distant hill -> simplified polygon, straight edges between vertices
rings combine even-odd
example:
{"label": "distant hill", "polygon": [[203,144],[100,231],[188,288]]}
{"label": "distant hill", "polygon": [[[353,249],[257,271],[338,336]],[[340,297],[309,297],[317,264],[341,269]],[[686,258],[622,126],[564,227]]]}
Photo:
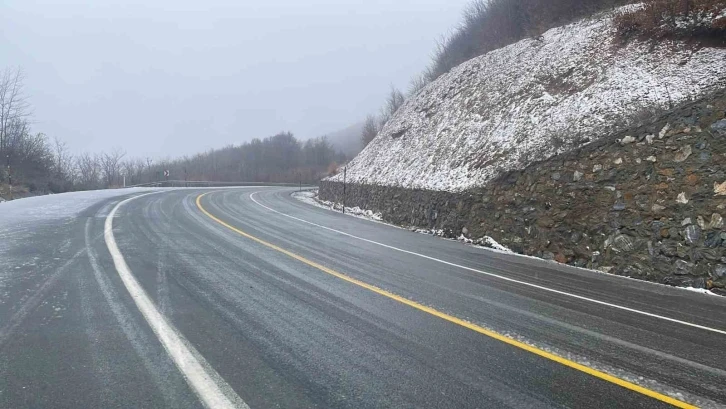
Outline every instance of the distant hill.
{"label": "distant hill", "polygon": [[335,150],[343,153],[350,158],[356,156],[362,149],[362,145],[360,137],[363,126],[363,122],[359,122],[345,128],[329,133],[325,135]]}

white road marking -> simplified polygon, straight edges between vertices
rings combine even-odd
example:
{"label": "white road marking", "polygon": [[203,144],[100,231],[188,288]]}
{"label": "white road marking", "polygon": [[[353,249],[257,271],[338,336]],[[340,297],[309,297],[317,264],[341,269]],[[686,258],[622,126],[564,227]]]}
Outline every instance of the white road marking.
{"label": "white road marking", "polygon": [[116,243],[113,233],[113,219],[118,209],[125,203],[148,194],[144,194],[126,199],[117,204],[106,217],[104,229],[104,236],[106,244],[114,262],[115,267],[126,288],[144,317],[188,383],[206,407],[211,408],[249,408],[242,400],[210,366],[198,352],[182,338],[181,334],[163,316],[145,291],[134,277]]}
{"label": "white road marking", "polygon": [[254,197],[259,191],[250,194],[250,198],[253,202],[262,207],[273,212],[292,219],[356,239],[390,249],[420,257],[447,265],[463,269],[510,282],[574,298],[585,301],[618,309],[687,326],[725,335],[726,335],[726,330],[717,329],[648,312],[603,301],[531,283],[461,265],[411,251],[402,249],[368,239],[360,237],[295,217],[271,208],[258,202]]}

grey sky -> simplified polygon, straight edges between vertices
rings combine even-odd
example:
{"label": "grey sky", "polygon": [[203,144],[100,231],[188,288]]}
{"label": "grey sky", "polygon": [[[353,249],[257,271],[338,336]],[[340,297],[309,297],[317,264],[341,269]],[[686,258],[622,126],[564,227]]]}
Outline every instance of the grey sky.
{"label": "grey sky", "polygon": [[98,151],[122,146],[131,156],[165,157],[191,153],[289,130],[301,138],[316,137],[363,119],[366,114],[378,110],[391,83],[403,89],[408,87],[408,81],[428,63],[436,38],[456,25],[467,0],[425,0],[407,1],[344,0],[192,1],[47,1],[5,0],[0,7],[0,67],[21,66],[26,75],[26,87],[34,112],[34,130],[65,139],[73,151]]}

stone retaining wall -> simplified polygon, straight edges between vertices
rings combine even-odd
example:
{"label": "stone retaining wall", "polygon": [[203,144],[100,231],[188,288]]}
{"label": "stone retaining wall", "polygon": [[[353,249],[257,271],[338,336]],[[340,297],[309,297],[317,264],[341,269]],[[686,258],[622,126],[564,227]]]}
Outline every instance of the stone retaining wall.
{"label": "stone retaining wall", "polygon": [[[346,204],[382,213],[384,220],[400,225],[442,229],[450,236],[466,235],[473,240],[487,235],[517,252],[566,263],[668,284],[704,288],[726,295],[726,230],[722,216],[726,217],[726,99],[722,92],[706,100],[677,109],[651,123],[573,151],[502,176],[483,187],[461,193],[405,189],[398,187],[351,184],[346,187]],[[342,184],[322,180],[319,194],[321,199],[342,202]]]}

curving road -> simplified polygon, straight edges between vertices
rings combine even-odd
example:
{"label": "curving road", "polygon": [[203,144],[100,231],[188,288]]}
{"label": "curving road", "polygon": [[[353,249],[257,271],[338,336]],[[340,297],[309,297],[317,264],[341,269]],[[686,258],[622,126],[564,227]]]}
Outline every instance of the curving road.
{"label": "curving road", "polygon": [[179,189],[101,199],[76,216],[18,227],[13,242],[0,243],[4,259],[0,272],[0,408],[79,407],[245,407],[258,408],[317,407],[434,407],[438,408],[607,407],[726,406],[726,299],[568,267],[545,261],[490,251],[332,212],[294,199],[289,188],[253,188],[225,189]]}

